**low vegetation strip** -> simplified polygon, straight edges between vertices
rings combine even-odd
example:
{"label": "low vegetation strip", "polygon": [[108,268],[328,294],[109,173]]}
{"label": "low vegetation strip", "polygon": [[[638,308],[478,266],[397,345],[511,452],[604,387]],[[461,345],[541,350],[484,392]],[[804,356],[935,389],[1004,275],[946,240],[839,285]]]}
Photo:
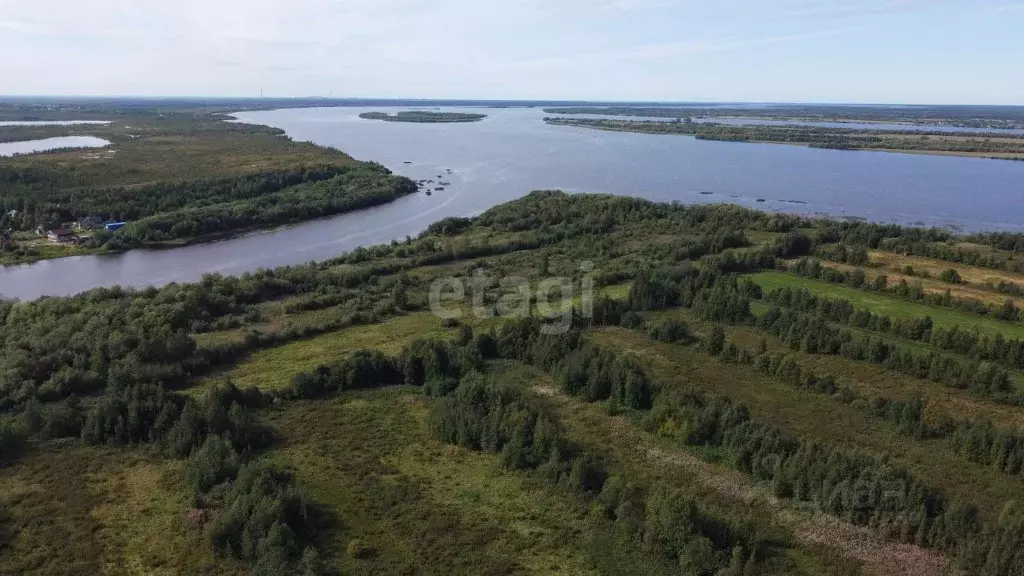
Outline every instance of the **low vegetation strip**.
{"label": "low vegetation strip", "polygon": [[987,267],[921,256],[905,255],[901,253],[879,250],[869,251],[870,266],[878,267],[888,272],[902,273],[918,277],[940,279],[943,273],[950,269],[956,270],[960,279],[964,284],[996,290],[999,285],[1007,286],[1024,283],[1024,276],[1016,272],[992,267]]}
{"label": "low vegetation strip", "polygon": [[885,108],[832,105],[786,105],[762,108],[719,106],[702,108],[695,107],[608,106],[604,107],[592,106],[545,108],[544,113],[564,115],[584,114],[595,115],[674,118],[711,117],[732,117],[789,121],[822,121],[839,123],[856,122],[912,123],[924,126],[950,126],[986,129],[1024,129],[1024,115],[1017,110],[988,108],[931,106]]}
{"label": "low vegetation strip", "polygon": [[487,117],[483,114],[424,111],[400,111],[391,113],[381,112],[372,112],[360,113],[359,118],[392,122],[425,123],[454,123],[477,122]]}
{"label": "low vegetation strip", "polygon": [[1001,137],[996,141],[985,135],[973,135],[968,137],[937,132],[932,133],[787,126],[742,126],[697,122],[679,122],[562,118],[545,118],[547,124],[604,130],[653,134],[693,136],[700,140],[714,140],[734,142],[752,142],[798,144],[812,147],[848,150],[882,150],[886,151],[979,156],[995,159],[1024,160],[1024,138]]}

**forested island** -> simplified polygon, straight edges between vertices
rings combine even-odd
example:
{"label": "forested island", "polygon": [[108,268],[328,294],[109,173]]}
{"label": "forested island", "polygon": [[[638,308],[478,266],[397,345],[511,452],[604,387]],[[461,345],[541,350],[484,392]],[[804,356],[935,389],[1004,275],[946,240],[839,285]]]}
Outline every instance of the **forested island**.
{"label": "forested island", "polygon": [[705,118],[743,118],[786,121],[805,121],[851,123],[902,123],[926,126],[942,126],[996,130],[1007,129],[1024,130],[1024,107],[971,105],[955,106],[868,106],[783,104],[732,106],[727,104],[714,106],[688,105],[684,107],[658,106],[591,106],[549,107],[544,109],[544,113],[560,115],[586,114],[593,115],[674,118],[700,117]]}
{"label": "forested island", "polygon": [[[0,142],[71,135],[99,136],[113,143],[100,154],[64,150],[0,159],[0,264],[27,262],[45,258],[146,246],[177,245],[336,214],[388,202],[418,190],[414,181],[392,174],[379,163],[357,161],[339,151],[310,144],[293,142],[278,129],[232,122],[227,117],[208,108],[162,109],[129,108],[109,117],[112,123],[100,125],[0,126]],[[45,236],[52,230],[69,232],[56,243]],[[115,231],[107,231],[103,223],[127,223]],[[99,113],[81,114],[90,120]]]}
{"label": "forested island", "polygon": [[[356,250],[335,260],[142,290],[103,288],[73,297],[0,303],[0,576],[93,573],[124,565],[141,572],[232,575],[441,573],[455,575],[537,574],[762,576],[947,575],[1016,576],[1024,564],[1024,510],[1019,502],[1024,474],[1024,235],[993,233],[957,237],[948,231],[771,214],[728,205],[661,204],[635,198],[539,191],[471,218],[446,218],[413,239]],[[444,319],[430,305],[436,281],[479,288],[446,292]],[[498,281],[515,276],[537,288],[524,298],[519,285]],[[554,300],[554,320],[539,304],[544,295]]]}
{"label": "forested island", "polygon": [[401,111],[393,113],[377,112],[360,113],[359,117],[365,119],[393,122],[428,123],[445,123],[478,122],[487,117],[483,114],[444,112],[423,111]]}
{"label": "forested island", "polygon": [[589,119],[566,117],[545,117],[545,123],[558,126],[571,126],[612,131],[693,136],[698,139],[737,142],[753,142],[795,144],[819,148],[851,150],[871,150],[967,156],[1009,160],[1024,160],[1024,136],[1005,135],[996,133],[955,133],[919,131],[875,130],[797,126],[728,125],[711,122],[694,122],[689,117],[673,121],[598,119]]}

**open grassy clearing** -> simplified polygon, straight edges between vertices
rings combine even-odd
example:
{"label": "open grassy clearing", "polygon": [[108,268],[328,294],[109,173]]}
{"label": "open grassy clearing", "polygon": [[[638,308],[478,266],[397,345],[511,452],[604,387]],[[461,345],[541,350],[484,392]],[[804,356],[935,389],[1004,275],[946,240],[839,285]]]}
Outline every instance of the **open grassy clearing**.
{"label": "open grassy clearing", "polygon": [[957,241],[952,245],[959,249],[969,250],[994,257],[998,260],[1004,262],[1018,258],[1020,255],[1012,251],[998,248],[982,244],[961,241]]}
{"label": "open grassy clearing", "polygon": [[254,387],[263,390],[271,390],[290,385],[295,375],[338,360],[359,349],[377,349],[392,355],[399,353],[406,346],[416,339],[449,336],[455,333],[456,328],[445,328],[440,318],[430,313],[414,313],[391,318],[378,324],[355,326],[305,339],[301,339],[278,346],[257,351],[214,378],[229,378],[240,388]]}
{"label": "open grassy clearing", "polygon": [[769,245],[784,235],[782,233],[753,230],[747,230],[743,232],[751,243],[757,245]]}
{"label": "open grassy clearing", "polygon": [[833,398],[810,390],[800,389],[764,376],[747,366],[725,364],[693,348],[651,341],[645,335],[635,331],[617,328],[607,328],[593,332],[595,342],[633,354],[641,360],[652,376],[667,386],[693,385],[706,391],[720,393],[747,405],[754,419],[777,427],[791,435],[851,449],[864,449],[886,455],[928,484],[941,490],[947,495],[975,502],[989,518],[996,518],[1006,503],[1017,498],[1024,486],[1019,479],[993,474],[985,467],[975,465],[950,454],[940,441],[919,441],[899,435],[892,427],[852,406],[842,404]]}
{"label": "open grassy clearing", "polygon": [[[224,371],[203,380],[190,389],[190,393],[197,393],[213,381],[228,377],[240,388],[254,387],[269,390],[289,385],[296,374],[343,358],[353,351],[360,349],[376,349],[394,355],[416,339],[449,337],[457,333],[457,327],[445,327],[443,319],[428,311],[405,314],[385,320],[378,324],[347,327],[309,338],[300,339],[256,352]],[[348,313],[343,307],[290,314],[283,313],[283,303],[272,303],[265,308],[279,311],[270,315],[271,319],[260,324],[262,331],[271,331],[323,322],[325,318],[341,317]],[[199,346],[212,347],[242,341],[249,329],[245,328],[195,335]],[[504,320],[500,317],[477,318],[469,306],[463,306],[459,322],[483,330],[498,326]],[[630,283],[621,283],[597,289],[598,294],[616,299],[628,297]],[[554,310],[568,310],[570,306],[579,306],[582,298],[578,295],[551,305]]]}
{"label": "open grassy clearing", "polygon": [[958,298],[973,299],[1000,307],[1007,299],[1013,302],[1019,307],[1024,306],[1024,298],[1016,297],[1002,294],[990,289],[971,284],[951,284],[941,281],[936,278],[924,278],[891,271],[887,271],[869,267],[859,267],[833,261],[823,261],[827,266],[847,272],[859,269],[864,271],[866,279],[870,282],[880,275],[885,275],[890,286],[903,280],[909,285],[919,284],[925,292],[935,294],[942,294],[948,291],[951,296]]}
{"label": "open grassy clearing", "polygon": [[824,297],[850,300],[857,307],[862,307],[874,313],[899,318],[919,318],[925,316],[931,317],[934,325],[938,327],[946,327],[977,328],[980,332],[992,335],[1001,334],[1009,338],[1024,339],[1024,326],[959,312],[959,311],[896,299],[883,294],[868,292],[844,286],[801,277],[796,275],[773,271],[754,274],[749,277],[766,291],[784,287],[803,288]]}
{"label": "open grassy clearing", "polygon": [[[273,454],[274,461],[292,470],[299,484],[336,516],[337,526],[326,535],[343,574],[484,574],[530,574],[581,575],[594,574],[581,554],[587,506],[559,488],[541,483],[525,474],[502,470],[496,457],[436,442],[427,428],[428,401],[416,389],[396,388],[349,394],[330,400],[297,403],[271,413],[269,419],[285,440]],[[347,551],[354,540],[368,551],[365,558],[354,558]]]}
{"label": "open grassy clearing", "polygon": [[917,273],[927,272],[931,277],[936,278],[944,271],[952,268],[956,270],[964,282],[982,286],[987,283],[996,284],[1002,282],[1024,284],[1024,276],[1010,272],[929,258],[881,251],[869,251],[869,257],[872,264],[876,264],[888,270],[899,273],[909,266]]}
{"label": "open grassy clearing", "polygon": [[8,504],[17,534],[7,547],[0,547],[0,575],[51,576],[57,575],[166,576],[241,576],[246,573],[242,565],[213,557],[201,533],[190,530],[185,517],[190,505],[180,482],[180,462],[167,462],[135,449],[69,447],[61,451],[44,451],[0,470],[0,501]]}

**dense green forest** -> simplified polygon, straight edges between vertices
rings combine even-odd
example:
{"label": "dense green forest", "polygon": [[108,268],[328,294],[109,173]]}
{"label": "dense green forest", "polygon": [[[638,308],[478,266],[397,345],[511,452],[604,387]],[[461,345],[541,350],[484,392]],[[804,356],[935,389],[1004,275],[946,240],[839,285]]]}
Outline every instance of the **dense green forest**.
{"label": "dense green forest", "polygon": [[487,117],[483,114],[425,111],[400,111],[395,113],[375,112],[360,113],[360,118],[374,120],[380,120],[394,122],[431,123],[474,122],[480,121]]}
{"label": "dense green forest", "polygon": [[[77,296],[0,304],[0,574],[126,574],[137,570],[175,574],[692,574],[713,576],[795,574],[1020,574],[1024,564],[1024,513],[1019,503],[1024,472],[1024,323],[1010,296],[976,280],[979,268],[945,259],[944,286],[971,287],[1005,304],[971,303],[912,284],[878,281],[888,246],[968,246],[1003,259],[1024,245],[1017,235],[955,236],[944,230],[801,218],[728,206],[661,204],[632,198],[539,191],[471,218],[442,219],[418,237],[354,251],[333,260],[146,290],[104,288]],[[311,195],[364,172],[357,168],[268,176]],[[468,287],[445,303],[457,315],[436,316],[430,296],[440,280]],[[245,197],[246,187],[210,182],[223,197]],[[525,296],[506,280],[516,276],[539,288]],[[545,316],[542,296],[555,299],[555,311]],[[558,277],[557,289],[541,289],[543,280]],[[1024,279],[1000,268],[1008,282]],[[169,205],[189,197],[166,194]],[[86,472],[68,480],[69,466]]]}
{"label": "dense green forest", "polygon": [[658,134],[672,134],[693,136],[698,139],[737,142],[761,142],[798,144],[818,148],[853,150],[879,150],[922,153],[943,153],[1000,159],[1019,160],[1024,159],[1024,137],[994,134],[953,134],[938,132],[875,130],[797,126],[743,126],[687,121],[650,121],[549,117],[544,120],[551,125],[581,127],[604,130]]}

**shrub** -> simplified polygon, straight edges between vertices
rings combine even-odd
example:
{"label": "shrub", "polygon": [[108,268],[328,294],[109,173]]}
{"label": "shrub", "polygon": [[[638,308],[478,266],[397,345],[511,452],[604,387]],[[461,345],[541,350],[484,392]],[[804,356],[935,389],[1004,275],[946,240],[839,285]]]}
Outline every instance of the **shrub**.
{"label": "shrub", "polygon": [[199,449],[195,450],[188,458],[184,469],[186,484],[196,494],[206,492],[215,486],[233,478],[239,469],[239,456],[228,441],[220,436],[210,435]]}
{"label": "shrub", "polygon": [[689,342],[692,338],[692,334],[688,325],[682,322],[674,320],[670,320],[665,322],[657,324],[651,327],[648,332],[649,337],[655,340],[672,343],[679,342]]}
{"label": "shrub", "polygon": [[951,268],[945,270],[940,274],[939,279],[944,282],[952,284],[960,284],[962,280],[957,270]]}
{"label": "shrub", "polygon": [[27,436],[25,429],[19,423],[12,419],[3,417],[0,421],[0,462],[11,460],[17,457],[23,452]]}
{"label": "shrub", "polygon": [[722,352],[725,346],[725,341],[726,339],[724,329],[720,326],[717,325],[712,328],[704,342],[705,349],[708,354],[716,356]]}

